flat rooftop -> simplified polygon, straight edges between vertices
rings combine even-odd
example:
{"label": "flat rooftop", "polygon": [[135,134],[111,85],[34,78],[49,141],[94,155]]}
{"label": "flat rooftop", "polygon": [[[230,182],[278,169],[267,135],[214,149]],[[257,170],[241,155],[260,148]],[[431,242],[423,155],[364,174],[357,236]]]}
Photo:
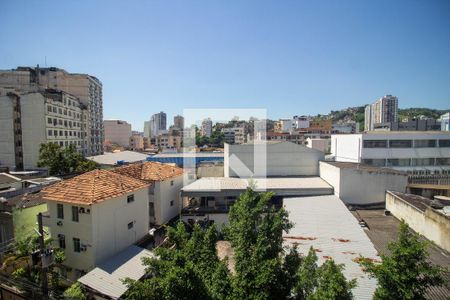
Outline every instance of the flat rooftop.
{"label": "flat rooftop", "polygon": [[284,208],[289,212],[289,220],[294,223],[294,227],[288,233],[283,236],[286,246],[290,246],[297,245],[300,253],[306,255],[311,247],[315,249],[319,264],[322,264],[326,259],[332,258],[336,263],[345,265],[343,272],[347,279],[357,279],[357,286],[353,291],[355,299],[372,299],[377,284],[375,279],[371,278],[363,272],[356,260],[360,255],[374,259],[379,260],[377,251],[367,235],[354,217],[344,204],[337,196],[331,195],[319,196],[292,198],[283,198]]}
{"label": "flat rooftop", "polygon": [[129,163],[144,161],[145,161],[148,156],[147,154],[131,151],[120,151],[122,152],[117,152],[111,153],[111,152],[100,155],[95,156],[87,157],[87,159],[91,160],[101,165],[116,165],[118,161],[123,161]]}
{"label": "flat rooftop", "polygon": [[[398,232],[400,221],[392,215],[386,216],[384,214],[384,210],[380,209],[381,210],[360,210],[352,211],[352,213],[357,220],[364,220],[367,224],[369,228],[365,232],[379,253],[389,253],[387,246],[389,242],[396,240],[398,236]],[[430,242],[428,249],[430,262],[434,264],[450,268],[450,253],[449,253]],[[427,299],[447,300],[450,293],[450,289],[445,287],[433,287],[428,290],[427,295]],[[450,273],[448,273],[447,278],[448,278],[447,282],[450,282]],[[421,237],[422,241],[426,238]]]}
{"label": "flat rooftop", "polygon": [[275,193],[275,196],[297,196],[320,195],[329,195],[333,194],[333,188],[320,177],[288,177],[266,178],[255,178],[251,179],[228,177],[203,177],[186,186],[181,189],[181,196],[208,196],[220,194],[228,196],[238,196],[250,186],[254,185],[256,191],[270,191]]}
{"label": "flat rooftop", "polygon": [[180,157],[193,158],[197,157],[201,158],[208,157],[224,157],[224,152],[194,152],[196,153],[190,152],[187,152],[183,153],[162,153],[151,156],[151,157],[158,158],[169,158]]}
{"label": "flat rooftop", "polygon": [[373,173],[386,174],[403,175],[405,176],[409,175],[405,172],[400,171],[389,168],[385,168],[370,166],[365,164],[349,162],[348,162],[325,161],[320,163],[326,163],[334,166],[341,169],[349,169],[360,170],[369,172]]}

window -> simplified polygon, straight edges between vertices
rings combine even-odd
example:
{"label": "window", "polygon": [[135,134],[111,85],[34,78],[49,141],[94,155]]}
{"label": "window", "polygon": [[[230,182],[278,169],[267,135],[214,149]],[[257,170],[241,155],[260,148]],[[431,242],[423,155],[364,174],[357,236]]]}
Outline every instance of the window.
{"label": "window", "polygon": [[52,118],[48,118],[48,124],[52,124]]}
{"label": "window", "polygon": [[54,136],[58,136],[58,131],[56,130],[54,130]]}
{"label": "window", "polygon": [[64,249],[66,248],[65,237],[65,236],[61,234],[59,235],[58,236],[59,244],[59,248]]}
{"label": "window", "polygon": [[149,205],[149,215],[150,217],[154,217],[155,215],[154,207],[154,203],[152,202],[150,202]]}
{"label": "window", "polygon": [[52,130],[48,130],[48,136],[52,136],[53,131]]}
{"label": "window", "polygon": [[387,159],[387,166],[410,166],[410,159]]}
{"label": "window", "polygon": [[47,106],[48,112],[52,112],[52,107],[49,105]]}
{"label": "window", "polygon": [[72,206],[72,221],[77,222],[79,222],[79,211],[77,206]]}
{"label": "window", "polygon": [[436,165],[441,166],[446,165],[450,165],[450,158],[437,158],[436,161]]}
{"label": "window", "polygon": [[412,146],[412,140],[390,140],[389,143],[389,147],[392,148],[411,148]]}
{"label": "window", "polygon": [[174,204],[174,200],[171,200],[170,203],[171,208]]}
{"label": "window", "polygon": [[134,201],[134,194],[130,195],[128,195],[127,198],[127,203],[135,202]]}
{"label": "window", "polygon": [[53,107],[53,113],[57,113],[57,108],[55,107]]}
{"label": "window", "polygon": [[413,159],[413,166],[433,166],[434,164],[434,158],[415,158],[417,159]]}
{"label": "window", "polygon": [[363,143],[363,147],[366,148],[386,148],[387,146],[387,141],[385,140],[364,140]]}
{"label": "window", "polygon": [[436,140],[415,140],[414,143],[414,147],[417,148],[421,148],[436,147]]}
{"label": "window", "polygon": [[450,139],[446,139],[448,140],[439,140],[439,147],[450,147]]}
{"label": "window", "polygon": [[363,159],[362,161],[363,163],[371,166],[384,167],[386,162],[385,163],[385,159]]}
{"label": "window", "polygon": [[60,219],[64,219],[64,208],[63,204],[57,204],[57,218]]}
{"label": "window", "polygon": [[174,185],[174,181],[172,180],[170,183],[171,187],[172,186]]}
{"label": "window", "polygon": [[134,223],[135,221],[131,222],[129,222],[127,226],[128,226],[128,229],[132,229],[134,227]]}
{"label": "window", "polygon": [[73,238],[73,242],[74,252],[80,252],[81,248],[80,239],[78,238]]}

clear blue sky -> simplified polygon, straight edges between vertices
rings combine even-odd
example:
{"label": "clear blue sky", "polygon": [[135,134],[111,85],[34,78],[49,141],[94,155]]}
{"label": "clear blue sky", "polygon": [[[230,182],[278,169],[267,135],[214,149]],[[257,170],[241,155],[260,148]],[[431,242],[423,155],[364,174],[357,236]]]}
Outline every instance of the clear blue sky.
{"label": "clear blue sky", "polygon": [[22,65],[46,65],[60,67],[72,72],[81,72],[96,75],[104,84],[104,117],[129,120],[135,129],[142,129],[143,123],[152,114],[162,110],[168,113],[169,118],[187,108],[267,108],[270,117],[275,118],[304,114],[326,113],[332,110],[369,103],[388,93],[398,96],[400,107],[427,107],[444,109],[450,107],[450,0],[324,1],[250,1],[244,0],[162,1],[37,1],[0,0],[0,69],[7,69]]}

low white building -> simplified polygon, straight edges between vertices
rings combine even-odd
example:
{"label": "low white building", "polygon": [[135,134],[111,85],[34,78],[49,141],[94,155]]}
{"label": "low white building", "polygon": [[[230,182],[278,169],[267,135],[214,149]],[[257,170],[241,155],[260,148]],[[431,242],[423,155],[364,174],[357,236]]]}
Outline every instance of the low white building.
{"label": "low white building", "polygon": [[405,192],[408,182],[408,177],[407,173],[392,169],[386,168],[380,168],[357,163],[341,162],[320,162],[320,177],[334,188],[334,194],[340,198],[345,204],[358,206],[377,205],[384,205],[386,191],[389,190],[401,192]]}
{"label": "low white building", "polygon": [[66,258],[63,265],[71,269],[66,269],[68,278],[77,278],[112,256],[124,250],[141,239],[148,233],[149,227],[148,183],[109,171],[103,170],[95,170],[55,184],[43,189],[43,199],[47,202],[48,210],[44,218],[44,225],[49,227],[54,246],[64,250]]}
{"label": "low white building", "polygon": [[[270,177],[275,176],[317,176],[319,173],[319,160],[324,160],[324,153],[320,151],[289,142],[275,141],[261,141],[239,145],[234,145],[224,144],[224,171],[225,177],[257,177],[266,176]],[[249,174],[246,176],[242,175]]]}
{"label": "low white building", "polygon": [[149,221],[151,225],[161,225],[165,224],[178,215],[180,210],[180,190],[182,189],[184,180],[184,174],[183,169],[173,165],[156,162],[143,162],[116,168],[110,171],[123,175],[131,177],[135,179],[144,181],[150,184],[148,189],[149,215]]}
{"label": "low white building", "polygon": [[416,174],[447,174],[450,170],[450,132],[440,131],[384,132],[371,131],[359,134],[331,135],[331,153],[336,161],[362,163],[379,167],[388,167]]}
{"label": "low white building", "polygon": [[330,145],[331,141],[330,139],[312,138],[308,137],[306,140],[306,146],[309,148],[315,149],[325,153],[328,153],[330,150]]}

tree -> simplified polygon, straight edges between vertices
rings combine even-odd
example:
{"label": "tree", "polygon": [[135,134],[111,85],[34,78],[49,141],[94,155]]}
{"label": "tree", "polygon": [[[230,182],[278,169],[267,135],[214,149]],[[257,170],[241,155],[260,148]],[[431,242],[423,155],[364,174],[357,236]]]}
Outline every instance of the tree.
{"label": "tree", "polygon": [[75,172],[83,172],[90,171],[98,167],[96,163],[85,158],[79,153],[77,151],[74,145],[70,145],[67,147],[63,148],[56,144],[50,142],[45,144],[41,144],[39,154],[38,166],[48,168],[50,175],[61,175],[70,173]]}
{"label": "tree", "polygon": [[419,240],[418,235],[412,232],[407,224],[402,220],[400,224],[398,240],[387,245],[391,255],[381,254],[382,262],[378,263],[368,259],[361,259],[360,263],[370,275],[376,278],[378,282],[378,286],[375,293],[374,299],[425,299],[425,294],[427,289],[432,286],[439,286],[444,284],[444,269],[433,265],[428,261],[427,242]]}
{"label": "tree", "polygon": [[77,282],[73,284],[69,287],[69,288],[65,290],[64,295],[64,297],[73,300],[86,300],[87,298],[86,293],[82,285],[78,282]]}

